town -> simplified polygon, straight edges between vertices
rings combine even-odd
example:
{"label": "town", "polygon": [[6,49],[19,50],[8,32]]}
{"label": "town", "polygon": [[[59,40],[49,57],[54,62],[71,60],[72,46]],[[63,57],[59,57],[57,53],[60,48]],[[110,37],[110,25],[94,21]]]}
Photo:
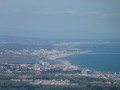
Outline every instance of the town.
{"label": "town", "polygon": [[[47,88],[54,88],[55,90],[59,90],[59,88],[65,88],[60,90],[72,90],[76,88],[76,90],[82,88],[86,89],[91,88],[112,88],[110,89],[116,88],[119,90],[120,80],[120,72],[108,72],[96,71],[74,65],[67,60],[62,59],[62,58],[73,55],[80,54],[86,54],[95,53],[91,50],[88,50],[80,49],[73,46],[77,45],[82,43],[76,42],[71,42],[53,43],[49,45],[45,46],[47,44],[41,44],[21,43],[1,42],[0,45],[0,89],[6,89],[6,84],[9,90],[13,89],[18,90],[15,88],[21,88],[19,87],[27,88],[24,90],[40,90],[37,88],[43,88],[43,90]],[[20,45],[20,47],[14,47],[18,45]],[[8,48],[9,44],[12,47]],[[90,43],[88,42],[82,42],[85,43]],[[20,89],[23,90],[25,89]]]}
{"label": "town", "polygon": [[[22,82],[28,82],[32,84],[42,84],[47,85],[45,84],[50,85],[78,85],[78,83],[76,83],[70,82],[70,80],[66,78],[66,80],[65,80],[62,78],[56,78],[59,77],[72,77],[70,78],[77,77],[85,77],[99,79],[97,78],[101,79],[105,79],[107,81],[103,82],[99,82],[99,84],[104,84],[109,85],[113,83],[115,84],[119,84],[120,83],[116,82],[120,80],[120,73],[104,73],[96,71],[88,70],[90,69],[80,68],[79,67],[72,65],[55,64],[50,64],[49,62],[39,61],[39,63],[32,64],[30,63],[26,64],[10,63],[0,63],[0,76],[2,77],[2,76],[6,77],[4,76],[9,76],[9,80],[7,77],[7,80]],[[46,79],[50,76],[48,75],[53,75],[52,78]],[[46,77],[42,78],[39,76],[43,76],[45,73]],[[111,80],[109,79],[113,80],[112,82],[108,80]],[[5,79],[3,78],[1,78],[1,79]],[[38,77],[33,77],[36,76]]]}

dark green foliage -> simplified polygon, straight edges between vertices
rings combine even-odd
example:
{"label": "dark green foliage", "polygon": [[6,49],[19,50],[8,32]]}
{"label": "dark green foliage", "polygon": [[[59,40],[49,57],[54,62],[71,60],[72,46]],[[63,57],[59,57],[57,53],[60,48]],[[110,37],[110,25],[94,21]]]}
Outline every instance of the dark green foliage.
{"label": "dark green foliage", "polygon": [[35,90],[33,85],[29,85],[31,84],[17,82],[9,81],[5,80],[7,81],[0,81],[0,90]]}
{"label": "dark green foliage", "polygon": [[0,81],[0,90],[120,90],[120,86],[116,86],[112,85],[113,86],[109,85],[94,85],[88,84],[85,86],[86,85],[74,86],[60,86],[46,85],[33,85],[26,83],[20,82],[6,81],[8,80],[4,81]]}

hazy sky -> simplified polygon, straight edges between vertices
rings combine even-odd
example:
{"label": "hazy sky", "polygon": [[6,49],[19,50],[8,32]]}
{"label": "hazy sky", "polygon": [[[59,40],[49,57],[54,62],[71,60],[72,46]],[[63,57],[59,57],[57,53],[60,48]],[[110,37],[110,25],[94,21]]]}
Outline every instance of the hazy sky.
{"label": "hazy sky", "polygon": [[0,0],[0,35],[19,36],[33,37],[52,38],[69,38],[90,39],[120,39],[120,0]]}

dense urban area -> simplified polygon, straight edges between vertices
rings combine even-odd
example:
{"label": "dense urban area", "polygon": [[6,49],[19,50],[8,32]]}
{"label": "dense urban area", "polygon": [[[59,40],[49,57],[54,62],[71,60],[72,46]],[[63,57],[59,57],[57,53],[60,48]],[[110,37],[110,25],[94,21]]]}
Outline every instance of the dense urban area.
{"label": "dense urban area", "polygon": [[[105,72],[95,71],[73,65],[68,61],[66,60],[61,60],[62,57],[64,57],[76,54],[84,54],[93,53],[93,51],[80,49],[73,47],[76,45],[90,43],[95,43],[92,41],[83,41],[79,42],[61,41],[60,42],[56,41],[44,41],[46,40],[40,41],[36,41],[32,42],[29,40],[24,41],[24,40],[19,41],[15,40],[11,41],[7,40],[4,41],[0,40],[0,90],[120,90],[120,72]],[[100,41],[96,43],[111,43],[109,42]]]}

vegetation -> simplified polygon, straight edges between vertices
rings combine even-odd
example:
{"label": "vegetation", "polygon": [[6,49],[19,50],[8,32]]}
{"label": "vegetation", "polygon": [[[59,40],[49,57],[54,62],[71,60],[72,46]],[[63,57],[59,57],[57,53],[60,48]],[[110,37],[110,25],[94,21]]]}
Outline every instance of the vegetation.
{"label": "vegetation", "polygon": [[90,85],[92,84],[77,86],[57,86],[43,85],[33,85],[26,83],[20,82],[6,81],[2,81],[1,79],[0,84],[0,90],[120,90],[120,86],[116,86],[112,85],[113,86],[109,85],[110,86],[106,85]]}
{"label": "vegetation", "polygon": [[53,74],[49,73],[49,74],[44,73],[40,75],[32,75],[34,76],[30,78],[30,77],[27,79],[31,79],[31,78],[36,80],[37,79],[48,80],[57,79],[70,80],[70,82],[74,83],[78,83],[78,85],[74,85],[64,86],[60,85],[62,86],[52,85],[34,85],[27,82],[19,81],[13,81],[9,80],[12,78],[16,78],[17,80],[18,76],[17,76],[1,75],[0,78],[0,90],[120,90],[120,85],[112,84],[108,85],[110,84],[100,84],[96,82],[107,82],[107,80],[105,79],[96,78],[84,77],[74,77],[70,78],[72,77],[60,76],[56,76],[52,73]]}

